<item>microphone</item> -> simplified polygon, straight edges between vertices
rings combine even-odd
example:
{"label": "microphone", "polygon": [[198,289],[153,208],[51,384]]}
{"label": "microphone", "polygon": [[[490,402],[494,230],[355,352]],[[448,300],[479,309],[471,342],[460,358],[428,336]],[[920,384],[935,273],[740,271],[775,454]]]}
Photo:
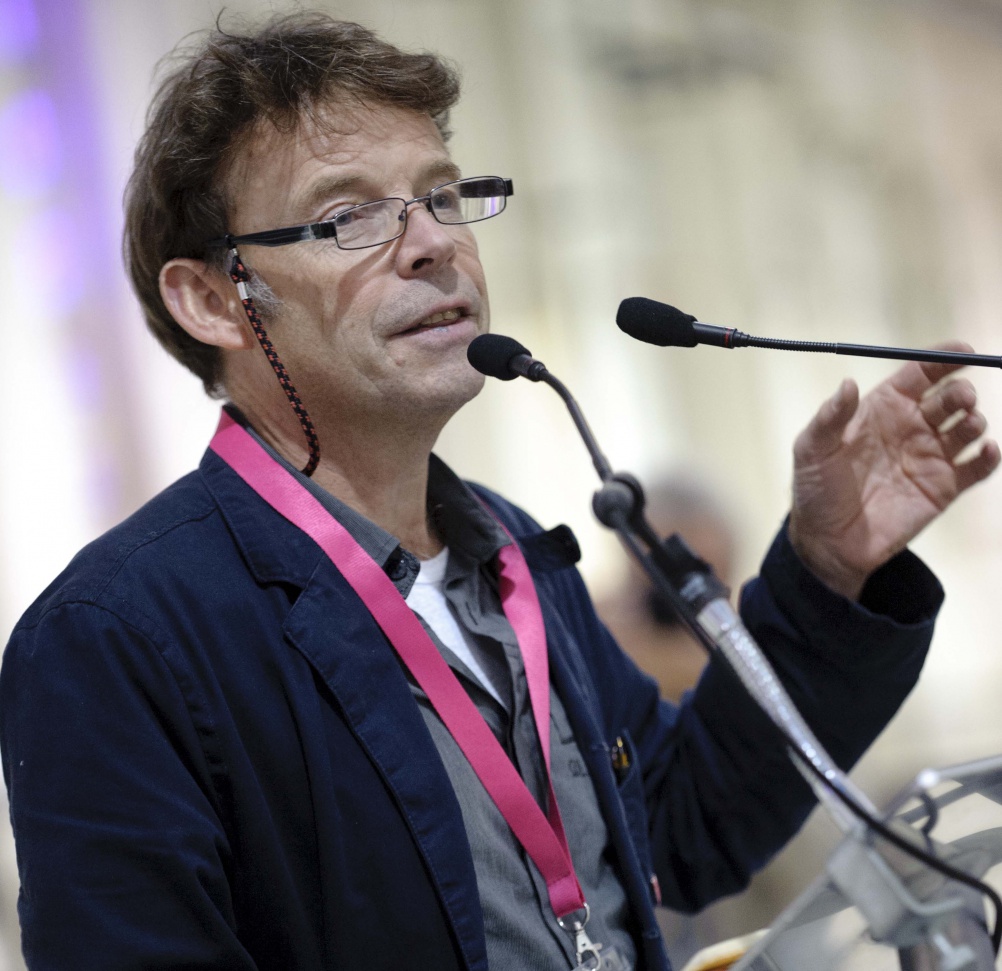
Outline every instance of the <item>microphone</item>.
{"label": "microphone", "polygon": [[468,347],[467,356],[470,363],[475,369],[484,375],[506,381],[522,376],[538,382],[548,373],[544,364],[533,358],[527,348],[513,338],[497,334],[482,334],[475,338]]}
{"label": "microphone", "polygon": [[533,358],[527,348],[512,338],[497,334],[483,334],[473,339],[467,350],[468,361],[480,373],[506,381],[521,376],[533,381],[543,381],[558,393],[567,407],[590,454],[596,471],[603,483],[613,475],[611,467],[601,450],[579,406],[565,385],[547,370],[543,363]]}
{"label": "microphone", "polygon": [[622,301],[617,312],[617,326],[628,335],[642,341],[660,346],[692,347],[701,344],[728,348],[753,347],[865,357],[963,365],[1002,367],[1002,357],[955,351],[914,349],[827,342],[802,341],[757,337],[735,329],[704,323],[672,306],[642,297],[632,297]]}

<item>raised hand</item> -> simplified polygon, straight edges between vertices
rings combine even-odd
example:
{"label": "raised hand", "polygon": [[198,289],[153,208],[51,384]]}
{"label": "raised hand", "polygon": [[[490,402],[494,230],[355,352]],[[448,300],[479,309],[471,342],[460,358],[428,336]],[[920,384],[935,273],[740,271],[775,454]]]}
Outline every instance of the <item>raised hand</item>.
{"label": "raised hand", "polygon": [[[977,397],[973,385],[965,379],[946,379],[958,366],[912,363],[907,364],[861,399],[855,382],[846,379],[798,437],[794,447],[793,501],[789,529],[792,544],[809,568],[832,588],[855,600],[870,574],[897,553],[962,492],[991,474],[1001,461],[997,443],[987,439],[973,457],[956,465],[957,456],[987,430],[986,418],[976,409]],[[939,345],[944,350],[970,351],[971,347],[958,341]]]}

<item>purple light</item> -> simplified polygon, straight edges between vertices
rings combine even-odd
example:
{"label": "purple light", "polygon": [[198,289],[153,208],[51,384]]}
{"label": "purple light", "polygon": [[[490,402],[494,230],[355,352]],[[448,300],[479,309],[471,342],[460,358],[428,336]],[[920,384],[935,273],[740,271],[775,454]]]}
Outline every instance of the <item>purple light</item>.
{"label": "purple light", "polygon": [[54,187],[59,179],[62,167],[61,146],[55,106],[50,95],[40,89],[22,91],[10,100],[0,111],[0,188],[11,198],[36,198]]}
{"label": "purple light", "polygon": [[10,248],[9,264],[12,278],[19,288],[34,295],[38,326],[54,323],[74,311],[84,297],[87,282],[82,253],[86,254],[87,241],[80,238],[78,222],[71,213],[57,208],[35,213],[13,231],[18,244]]}
{"label": "purple light", "polygon": [[0,63],[17,61],[37,45],[39,28],[37,15],[32,0],[0,0]]}
{"label": "purple light", "polygon": [[89,466],[86,487],[88,506],[94,511],[100,520],[117,520],[123,499],[122,478],[119,467],[119,460],[110,446],[97,439],[89,444]]}
{"label": "purple light", "polygon": [[105,397],[105,391],[102,378],[101,361],[94,349],[87,349],[76,347],[67,365],[67,375],[74,402],[80,409],[87,411],[98,411]]}

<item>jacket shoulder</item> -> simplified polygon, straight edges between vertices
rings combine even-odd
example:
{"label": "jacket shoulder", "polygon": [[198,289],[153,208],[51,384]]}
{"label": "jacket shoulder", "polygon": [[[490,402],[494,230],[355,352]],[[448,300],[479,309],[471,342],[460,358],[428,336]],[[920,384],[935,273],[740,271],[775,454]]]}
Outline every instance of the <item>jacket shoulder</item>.
{"label": "jacket shoulder", "polygon": [[35,625],[49,611],[71,603],[99,603],[127,564],[137,565],[139,572],[149,571],[152,561],[162,558],[158,554],[165,546],[184,542],[182,535],[191,525],[201,523],[219,512],[216,503],[198,472],[191,472],[151,499],[126,519],[82,548],[28,609],[15,627],[15,631]]}

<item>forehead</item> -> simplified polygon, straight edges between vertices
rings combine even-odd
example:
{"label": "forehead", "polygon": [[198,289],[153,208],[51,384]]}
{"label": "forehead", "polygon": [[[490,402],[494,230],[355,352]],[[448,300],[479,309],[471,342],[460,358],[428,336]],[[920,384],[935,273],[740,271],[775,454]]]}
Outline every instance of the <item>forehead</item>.
{"label": "forehead", "polygon": [[[429,114],[397,107],[365,104],[349,106],[328,106],[317,111],[315,118],[305,117],[291,130],[281,130],[269,121],[261,122],[237,144],[223,182],[229,203],[231,232],[246,233],[319,218],[315,207],[324,205],[324,194],[340,186],[349,186],[378,195],[406,192],[424,179],[443,181],[455,172],[440,132]],[[430,184],[414,190],[423,192]]]}

